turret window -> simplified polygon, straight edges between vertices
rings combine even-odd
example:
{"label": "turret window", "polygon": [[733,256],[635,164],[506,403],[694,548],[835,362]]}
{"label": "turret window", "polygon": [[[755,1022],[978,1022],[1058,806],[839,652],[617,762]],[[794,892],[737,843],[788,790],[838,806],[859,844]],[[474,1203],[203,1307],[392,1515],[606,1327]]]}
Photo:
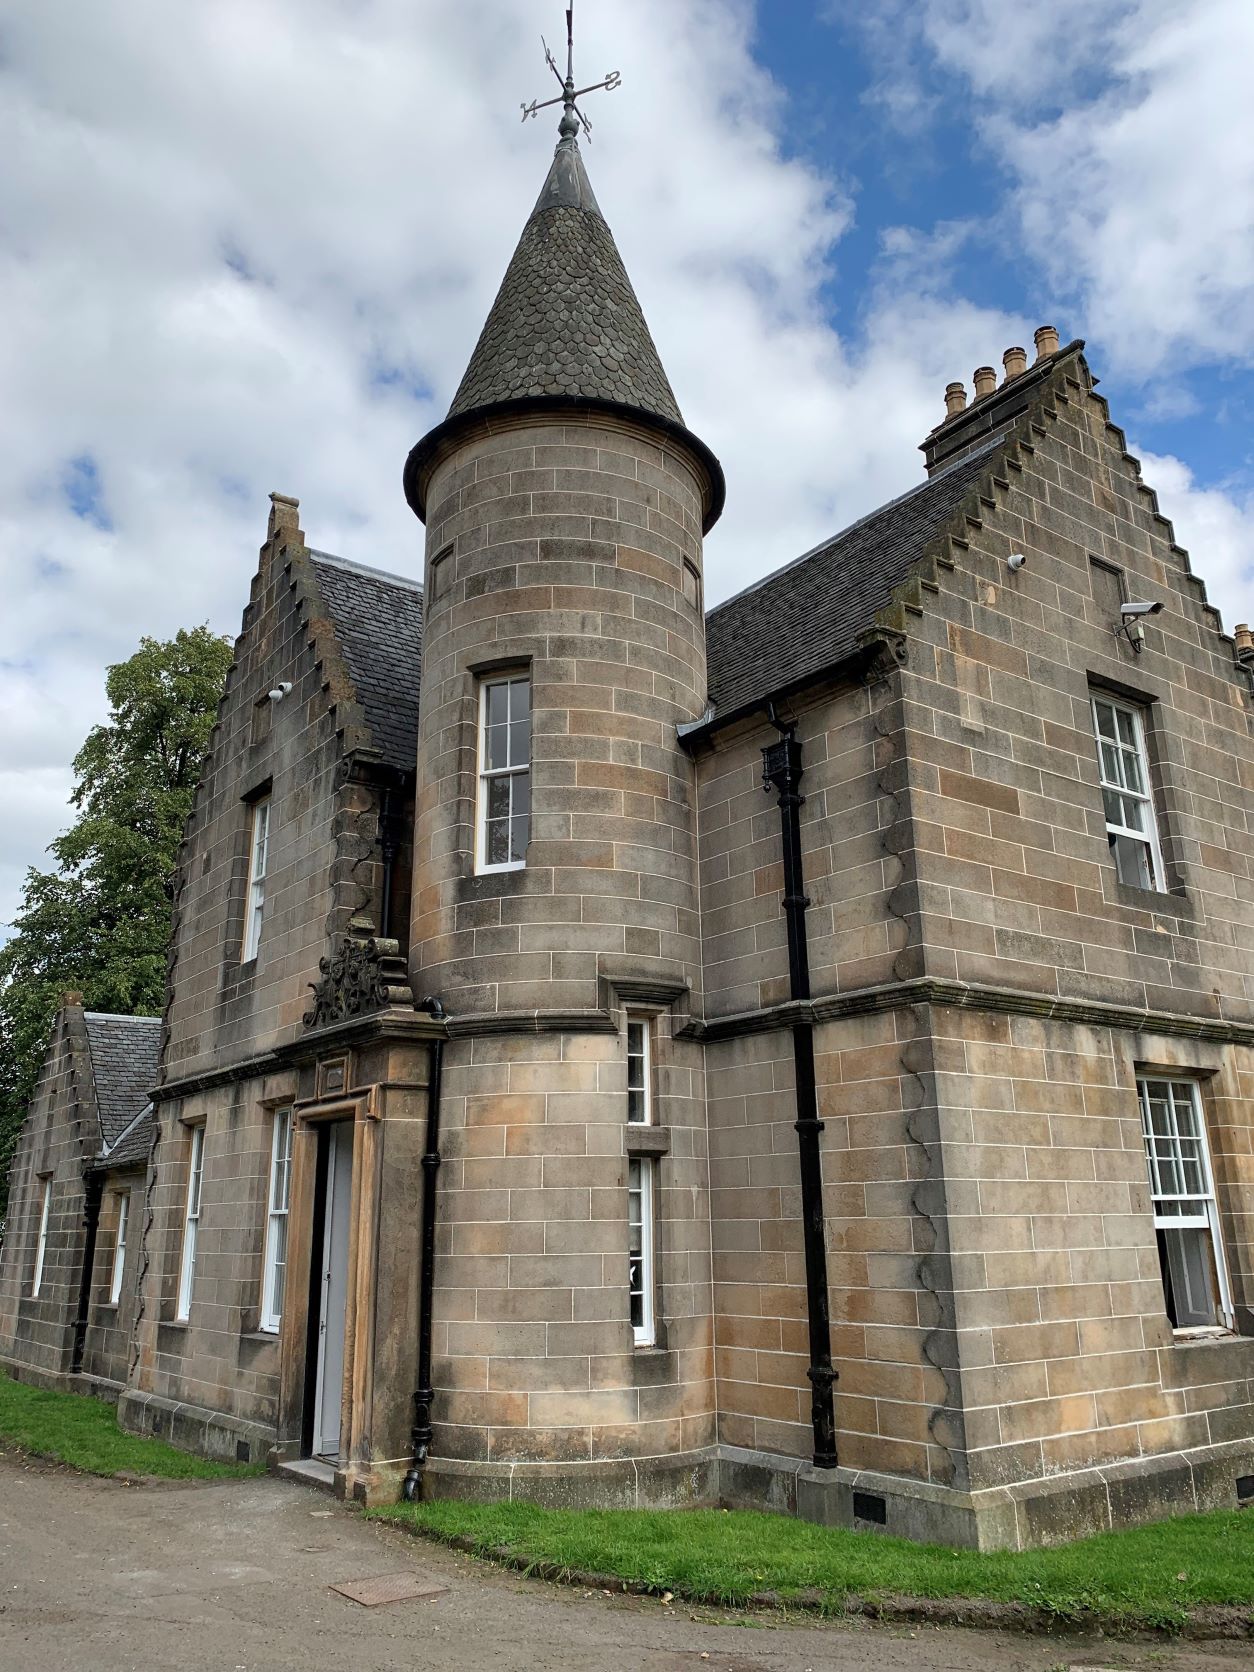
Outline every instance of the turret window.
{"label": "turret window", "polygon": [[479,702],[478,799],[476,825],[476,871],[481,873],[523,868],[530,834],[530,765],[531,731],[530,678],[523,672],[481,680]]}

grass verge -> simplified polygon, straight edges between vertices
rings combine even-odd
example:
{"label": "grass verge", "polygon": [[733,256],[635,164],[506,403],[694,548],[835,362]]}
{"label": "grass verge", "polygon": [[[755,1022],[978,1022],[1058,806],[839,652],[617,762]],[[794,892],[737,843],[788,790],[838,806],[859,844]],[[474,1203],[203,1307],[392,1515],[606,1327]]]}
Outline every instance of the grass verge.
{"label": "grass verge", "polygon": [[105,1476],[130,1475],[179,1480],[204,1480],[248,1476],[263,1472],[259,1467],[209,1461],[178,1449],[162,1441],[128,1434],[118,1427],[115,1408],[91,1396],[50,1391],[20,1383],[0,1371],[0,1445],[60,1462],[89,1473]]}
{"label": "grass verge", "polygon": [[438,1501],[373,1509],[370,1515],[479,1554],[554,1578],[595,1576],[694,1602],[741,1605],[764,1602],[815,1607],[827,1613],[900,1613],[905,1599],[961,1599],[1003,1605],[1005,1615],[1026,1611],[1033,1621],[1126,1630],[1181,1630],[1199,1610],[1231,1610],[1224,1635],[1254,1630],[1254,1512],[1213,1512],[1102,1535],[1053,1549],[984,1555],[875,1535],[830,1529],[767,1513],[712,1511],[669,1512],[548,1510],[520,1502],[491,1505]]}

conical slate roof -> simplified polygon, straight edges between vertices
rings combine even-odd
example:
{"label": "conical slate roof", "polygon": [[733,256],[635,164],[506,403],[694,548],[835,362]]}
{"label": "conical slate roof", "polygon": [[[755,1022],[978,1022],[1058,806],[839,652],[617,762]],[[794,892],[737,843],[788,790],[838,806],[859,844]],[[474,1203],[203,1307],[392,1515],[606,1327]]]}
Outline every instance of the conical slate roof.
{"label": "conical slate roof", "polygon": [[597,203],[576,142],[565,138],[558,146],[549,174],[521,237],[449,412],[451,418],[504,401],[543,396],[604,400],[682,424],[682,416],[611,233]]}

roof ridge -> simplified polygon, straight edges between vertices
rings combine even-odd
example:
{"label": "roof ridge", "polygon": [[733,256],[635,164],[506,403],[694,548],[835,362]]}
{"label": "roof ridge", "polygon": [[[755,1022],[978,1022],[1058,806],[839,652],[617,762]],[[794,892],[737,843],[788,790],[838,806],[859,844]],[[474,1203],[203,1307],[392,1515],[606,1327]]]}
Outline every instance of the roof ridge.
{"label": "roof ridge", "polygon": [[885,502],[821,541],[799,556],[779,566],[718,603],[705,613],[707,621],[726,607],[748,596],[761,587],[827,551],[882,514],[903,504],[949,474],[958,466],[967,464],[1004,441],[1005,437],[1000,435],[982,445],[954,458],[940,470],[924,478],[902,493]]}
{"label": "roof ridge", "polygon": [[420,594],[423,592],[423,583],[410,576],[406,576],[310,547],[304,548],[311,559],[325,564],[397,583]]}
{"label": "roof ridge", "polygon": [[83,1014],[85,1019],[127,1021],[160,1023],[162,1018],[158,1015],[122,1012],[100,1012],[84,1010]]}

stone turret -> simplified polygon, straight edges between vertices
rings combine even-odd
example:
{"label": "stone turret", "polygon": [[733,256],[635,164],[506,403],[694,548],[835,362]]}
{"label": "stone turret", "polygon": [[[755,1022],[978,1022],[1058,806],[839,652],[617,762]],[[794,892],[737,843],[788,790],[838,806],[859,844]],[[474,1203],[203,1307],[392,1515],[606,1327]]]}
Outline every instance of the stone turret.
{"label": "stone turret", "polygon": [[[701,538],[722,510],[723,473],[709,449],[687,429],[573,137],[571,118],[446,419],[413,449],[404,474],[408,502],[427,527],[423,663],[419,726],[411,976],[416,993],[439,996],[449,1014],[435,1339],[437,1400],[431,1474],[450,1457],[494,1493],[503,1468],[571,1469],[613,1494],[624,1457],[649,1455],[679,1483],[714,1436],[706,1145],[699,1046],[678,1037],[680,1020],[699,1002],[700,954],[693,767],[676,734],[707,707]],[[652,1119],[647,1132],[629,1115],[629,1034],[634,1085],[647,1080]],[[656,1263],[642,1280],[637,1222],[648,1190]]]}

